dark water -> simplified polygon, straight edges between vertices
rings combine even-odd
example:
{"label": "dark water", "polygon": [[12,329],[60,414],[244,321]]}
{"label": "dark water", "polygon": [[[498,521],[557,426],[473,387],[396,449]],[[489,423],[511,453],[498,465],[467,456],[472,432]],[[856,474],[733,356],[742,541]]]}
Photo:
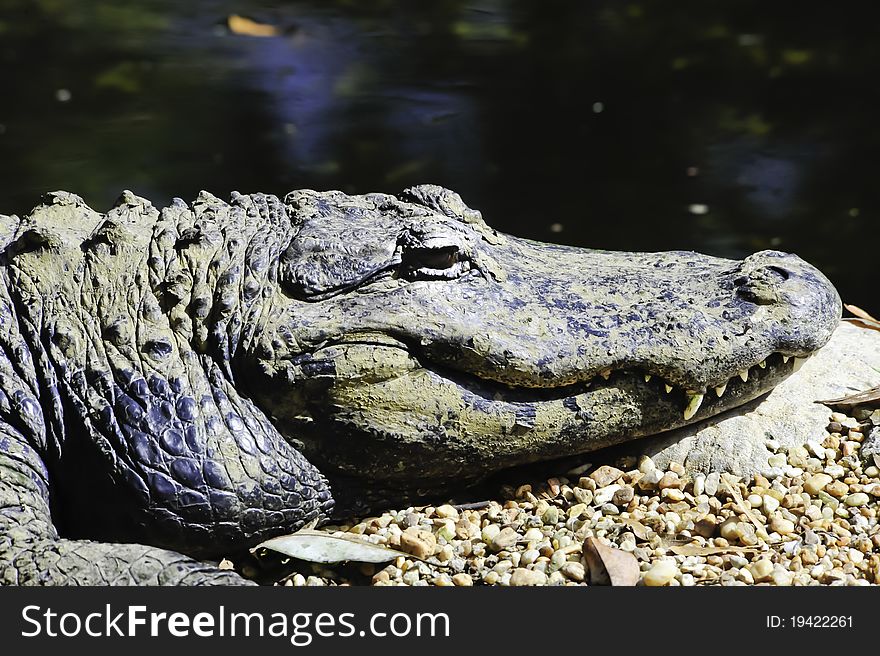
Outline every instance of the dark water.
{"label": "dark water", "polygon": [[[434,182],[456,189],[497,228],[528,237],[594,247],[633,250],[693,249],[722,256],[741,256],[764,247],[793,251],[821,267],[838,286],[844,299],[880,314],[878,286],[880,215],[880,12],[867,3],[710,2],[509,0],[404,2],[365,0],[296,2],[218,1],[0,0],[0,212],[27,212],[44,191],[61,188],[77,192],[97,209],[106,209],[125,187],[162,204],[177,195],[190,200],[202,187],[222,196],[233,190],[281,193],[299,187],[395,192],[415,183]],[[277,37],[232,35],[225,25],[233,12],[279,27]]]}

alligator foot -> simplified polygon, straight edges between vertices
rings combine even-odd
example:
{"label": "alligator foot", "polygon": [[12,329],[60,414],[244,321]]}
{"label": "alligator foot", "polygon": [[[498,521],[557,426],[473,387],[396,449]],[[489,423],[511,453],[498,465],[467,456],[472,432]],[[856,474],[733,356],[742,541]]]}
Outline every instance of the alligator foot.
{"label": "alligator foot", "polygon": [[66,540],[47,540],[36,543],[11,545],[12,557],[4,562],[0,575],[0,584],[20,585],[254,585],[234,572],[220,569],[215,565],[198,561],[172,551],[136,544],[121,544]]}

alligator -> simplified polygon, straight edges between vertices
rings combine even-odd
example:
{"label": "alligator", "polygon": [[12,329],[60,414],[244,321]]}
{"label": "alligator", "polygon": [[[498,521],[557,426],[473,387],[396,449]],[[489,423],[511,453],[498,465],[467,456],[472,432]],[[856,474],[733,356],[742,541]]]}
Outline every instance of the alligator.
{"label": "alligator", "polygon": [[66,191],[51,193],[27,216],[0,216],[0,579],[5,584],[244,584],[246,578],[217,566],[219,556],[242,552],[265,539],[342,516],[475,483],[500,468],[585,452],[674,428],[729,410],[766,393],[827,341],[842,315],[838,294],[822,273],[794,255],[765,250],[738,261],[685,252],[625,253],[546,244],[498,233],[451,190],[424,184],[394,195],[297,190],[285,196],[233,194],[227,203],[203,191],[191,205],[177,199],[163,210],[128,191],[103,215]]}

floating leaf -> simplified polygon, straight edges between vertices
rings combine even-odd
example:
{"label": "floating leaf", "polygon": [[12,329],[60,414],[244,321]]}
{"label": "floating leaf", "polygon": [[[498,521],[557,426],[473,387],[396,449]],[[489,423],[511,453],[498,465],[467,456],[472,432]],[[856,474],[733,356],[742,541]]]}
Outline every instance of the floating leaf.
{"label": "floating leaf", "polygon": [[229,30],[235,34],[256,37],[270,37],[277,36],[280,32],[279,28],[270,24],[260,23],[246,17],[234,14],[228,16],[227,22]]}
{"label": "floating leaf", "polygon": [[583,554],[588,566],[591,585],[634,586],[639,582],[640,570],[637,559],[631,553],[605,545],[598,540],[591,537],[585,540],[583,547]]}
{"label": "floating leaf", "polygon": [[377,545],[349,535],[333,535],[329,533],[308,529],[304,529],[292,534],[273,538],[258,545],[251,550],[267,549],[281,553],[296,559],[321,563],[337,563],[345,561],[352,561],[370,563],[379,563],[388,562],[401,556],[410,557],[410,555],[381,545]]}

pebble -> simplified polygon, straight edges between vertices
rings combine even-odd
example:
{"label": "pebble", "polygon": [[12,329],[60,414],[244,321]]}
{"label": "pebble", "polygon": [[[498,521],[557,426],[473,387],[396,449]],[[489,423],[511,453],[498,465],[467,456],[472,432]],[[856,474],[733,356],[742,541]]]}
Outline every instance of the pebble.
{"label": "pebble", "polygon": [[492,548],[496,551],[508,549],[516,544],[521,537],[514,529],[508,526],[502,529],[492,538],[491,543]]}
{"label": "pebble", "polygon": [[820,491],[824,490],[825,487],[833,481],[832,477],[824,473],[819,473],[810,477],[804,482],[803,487],[804,491],[811,495],[815,495]]}
{"label": "pebble", "polygon": [[794,532],[795,528],[794,522],[784,518],[777,516],[771,520],[770,525],[771,530],[782,535],[788,535]]}
{"label": "pebble", "polygon": [[865,506],[869,502],[869,498],[867,494],[859,492],[851,494],[844,500],[845,505],[851,507],[858,507]]}
{"label": "pebble", "polygon": [[[378,544],[386,544],[411,555],[386,566],[365,565],[336,572],[331,566],[314,567],[311,575],[290,574],[278,582],[290,586],[351,585],[371,580],[374,585],[448,586],[499,585],[584,585],[590,576],[580,550],[586,539],[595,537],[636,559],[643,585],[849,585],[880,584],[880,531],[876,501],[880,496],[879,463],[859,457],[869,430],[851,418],[843,420],[837,433],[814,437],[809,447],[769,445],[785,462],[749,479],[732,477],[724,479],[739,495],[732,495],[717,472],[689,475],[678,462],[663,470],[648,456],[604,463],[587,476],[589,465],[582,464],[561,475],[504,485],[497,500],[473,509],[458,509],[450,503],[391,511],[336,527]],[[720,551],[672,558],[665,544]],[[742,553],[734,550],[742,545],[755,548]],[[876,410],[862,421],[868,425]]]}
{"label": "pebble", "polygon": [[433,534],[427,531],[413,530],[413,528],[409,528],[400,535],[400,549],[421,559],[427,558],[433,554],[436,544]]}
{"label": "pebble", "polygon": [[657,587],[669,585],[680,573],[679,569],[674,560],[659,560],[653,564],[647,572],[643,575],[642,581],[645,586],[653,587]]}
{"label": "pebble", "polygon": [[623,471],[614,467],[606,465],[602,465],[589,475],[589,476],[596,484],[600,489],[606,487],[618,480],[623,475]]}
{"label": "pebble", "polygon": [[564,563],[560,569],[560,571],[568,578],[577,582],[583,582],[585,579],[585,567],[581,562],[572,561]]}
{"label": "pebble", "polygon": [[781,502],[776,497],[769,494],[766,494],[761,497],[761,504],[765,513],[771,514],[776,511],[779,507]]}
{"label": "pebble", "polygon": [[464,587],[468,587],[473,586],[473,580],[471,576],[467,573],[458,573],[452,576],[452,581],[455,586]]}
{"label": "pebble", "polygon": [[718,490],[720,483],[720,473],[716,472],[711,472],[706,476],[704,492],[710,497],[714,497]]}
{"label": "pebble", "polygon": [[509,585],[514,586],[538,586],[547,584],[547,576],[543,572],[522,568],[518,568],[513,571],[510,577]]}
{"label": "pebble", "polygon": [[763,581],[768,579],[771,577],[774,570],[773,564],[770,560],[763,558],[754,562],[749,565],[749,571],[756,582],[757,581]]}
{"label": "pebble", "polygon": [[616,492],[621,489],[621,485],[613,484],[605,487],[601,487],[594,493],[594,504],[601,505],[611,502]]}

